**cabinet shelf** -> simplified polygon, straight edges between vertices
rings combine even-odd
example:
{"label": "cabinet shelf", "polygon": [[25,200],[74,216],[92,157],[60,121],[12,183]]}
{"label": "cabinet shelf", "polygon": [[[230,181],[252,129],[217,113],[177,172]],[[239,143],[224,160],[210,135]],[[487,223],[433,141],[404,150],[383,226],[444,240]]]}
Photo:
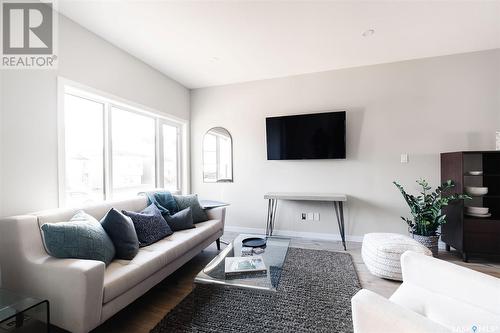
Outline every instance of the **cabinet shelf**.
{"label": "cabinet shelf", "polygon": [[494,222],[499,222],[500,224],[500,218],[496,217],[497,216],[485,217],[475,217],[464,214],[464,220],[471,221],[477,221]]}

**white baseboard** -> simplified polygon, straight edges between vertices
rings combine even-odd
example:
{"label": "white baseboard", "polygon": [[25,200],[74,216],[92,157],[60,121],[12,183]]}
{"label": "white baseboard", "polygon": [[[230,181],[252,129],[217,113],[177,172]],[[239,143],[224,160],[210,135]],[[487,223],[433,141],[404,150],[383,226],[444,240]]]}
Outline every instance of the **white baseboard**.
{"label": "white baseboard", "polygon": [[[274,230],[273,235],[279,236],[283,236],[295,238],[304,238],[314,240],[342,241],[340,234],[325,233],[305,232],[294,231],[286,230]],[[232,226],[225,226],[225,231],[240,233],[257,234],[265,234],[265,228],[251,228]],[[355,242],[362,242],[364,236],[356,236],[346,235],[346,241]]]}

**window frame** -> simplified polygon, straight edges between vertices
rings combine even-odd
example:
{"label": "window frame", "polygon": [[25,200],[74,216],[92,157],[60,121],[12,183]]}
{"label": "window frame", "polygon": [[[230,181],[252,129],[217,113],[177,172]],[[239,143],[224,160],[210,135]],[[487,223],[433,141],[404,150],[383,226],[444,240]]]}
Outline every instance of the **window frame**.
{"label": "window frame", "polygon": [[[203,173],[202,178],[205,184],[206,183],[234,182],[233,167],[233,146],[232,137],[228,130],[224,128],[228,133],[230,142],[229,143],[230,154],[231,166],[231,171],[230,169],[231,177],[229,178],[222,178],[220,170],[221,162],[221,142],[222,138],[228,138],[220,133],[209,133],[215,128],[210,128],[205,134],[203,140],[203,144],[202,148],[203,154]],[[207,135],[212,135],[215,139],[215,151],[213,151],[215,154],[215,159],[216,177],[215,181],[207,181],[205,177],[205,158],[206,151],[204,146]]]}
{"label": "window frame", "polygon": [[65,95],[67,94],[104,104],[103,117],[103,180],[103,196],[105,201],[113,199],[112,130],[112,108],[114,107],[121,110],[152,118],[155,125],[155,188],[164,188],[164,164],[163,133],[162,124],[177,127],[177,190],[172,193],[188,193],[189,181],[187,174],[189,160],[188,137],[189,124],[187,120],[155,110],[150,108],[92,88],[58,76],[58,102],[57,109],[58,147],[58,191],[59,207],[66,207],[66,179],[65,120]]}
{"label": "window frame", "polygon": [[159,150],[157,157],[158,161],[157,162],[157,176],[162,179],[163,185],[164,187],[164,152],[165,152],[163,144],[164,144],[164,131],[160,129],[165,125],[175,127],[177,128],[177,149],[176,153],[177,163],[177,189],[182,188],[183,178],[187,172],[183,167],[182,152],[182,147],[181,143],[185,140],[183,140],[182,129],[174,122],[168,119],[160,119],[157,123],[158,128],[156,133],[159,133],[158,138],[158,142],[157,147]]}

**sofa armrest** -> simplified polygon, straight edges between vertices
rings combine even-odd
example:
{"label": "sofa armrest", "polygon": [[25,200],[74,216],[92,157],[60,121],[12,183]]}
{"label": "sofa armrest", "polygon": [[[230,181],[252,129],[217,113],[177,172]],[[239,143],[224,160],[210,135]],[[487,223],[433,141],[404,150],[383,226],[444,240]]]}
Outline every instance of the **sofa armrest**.
{"label": "sofa armrest", "polygon": [[103,288],[105,265],[102,261],[73,259],[60,259],[48,256],[39,258],[24,265],[24,281],[27,289],[34,295],[39,295],[49,299],[51,307],[51,316],[55,324],[72,332],[87,332],[99,325],[101,316],[103,297]]}
{"label": "sofa armrest", "polygon": [[44,249],[36,216],[27,215],[7,218],[0,221],[0,262],[2,278],[2,286],[37,298],[48,299],[50,303],[51,321],[56,325],[73,332],[87,332],[99,324],[101,315],[105,266],[103,262],[90,260],[70,259],[60,259],[49,256]]}
{"label": "sofa armrest", "polygon": [[413,252],[407,251],[401,257],[402,274],[404,283],[416,285],[432,292],[450,297],[500,315],[500,297],[492,297],[492,295],[498,294],[500,287],[500,279],[454,264],[438,259]]}
{"label": "sofa armrest", "polygon": [[206,210],[209,220],[221,220],[224,227],[225,222],[226,208],[224,207],[216,207],[218,208],[214,208]]}
{"label": "sofa armrest", "polygon": [[432,332],[436,333],[443,332],[451,332],[449,329],[436,323],[421,315],[408,309],[402,307],[375,293],[365,289],[356,293],[351,300],[353,324],[355,333],[417,333]]}

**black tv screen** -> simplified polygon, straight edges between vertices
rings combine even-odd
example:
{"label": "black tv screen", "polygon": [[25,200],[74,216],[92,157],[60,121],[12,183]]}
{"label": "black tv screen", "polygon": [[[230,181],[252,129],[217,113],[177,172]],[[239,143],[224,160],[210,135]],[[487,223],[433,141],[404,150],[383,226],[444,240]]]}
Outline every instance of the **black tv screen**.
{"label": "black tv screen", "polygon": [[308,114],[266,118],[267,154],[267,160],[286,160],[309,159],[344,159],[346,156],[346,111],[334,112]]}

